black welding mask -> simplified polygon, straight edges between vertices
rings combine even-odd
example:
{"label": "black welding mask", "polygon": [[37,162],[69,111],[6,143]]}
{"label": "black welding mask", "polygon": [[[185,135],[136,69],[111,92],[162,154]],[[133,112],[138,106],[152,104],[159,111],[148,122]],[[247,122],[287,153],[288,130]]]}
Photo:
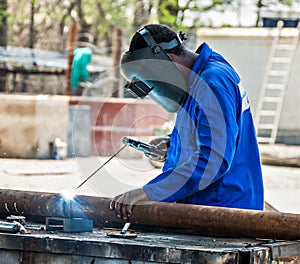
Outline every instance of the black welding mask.
{"label": "black welding mask", "polygon": [[124,53],[121,60],[121,71],[123,75],[128,82],[124,87],[137,96],[143,99],[147,94],[154,100],[170,112],[178,112],[185,102],[187,95],[187,89],[186,82],[183,76],[176,66],[169,57],[166,51],[179,46],[185,38],[184,33],[179,33],[176,38],[175,38],[169,42],[157,44],[147,29],[144,28],[138,31],[144,39],[147,44],[147,47]]}

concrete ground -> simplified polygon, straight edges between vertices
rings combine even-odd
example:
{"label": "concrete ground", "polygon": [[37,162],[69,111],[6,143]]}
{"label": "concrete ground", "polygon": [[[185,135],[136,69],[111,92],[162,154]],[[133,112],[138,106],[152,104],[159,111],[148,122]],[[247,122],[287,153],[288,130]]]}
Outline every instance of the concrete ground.
{"label": "concrete ground", "polygon": [[[128,159],[116,157],[104,166],[102,170],[98,172],[86,183],[77,190],[74,189],[110,158],[108,157],[90,157],[88,158],[72,158],[64,160],[37,160],[15,159],[0,159],[0,189],[6,189],[27,190],[60,193],[63,192],[73,192],[78,194],[93,195],[105,197],[112,197],[127,190],[139,187],[151,179],[159,173],[160,169],[154,168],[146,158]],[[265,199],[276,208],[283,212],[296,213],[300,213],[300,168],[294,167],[290,167],[263,165],[263,172],[265,188]]]}

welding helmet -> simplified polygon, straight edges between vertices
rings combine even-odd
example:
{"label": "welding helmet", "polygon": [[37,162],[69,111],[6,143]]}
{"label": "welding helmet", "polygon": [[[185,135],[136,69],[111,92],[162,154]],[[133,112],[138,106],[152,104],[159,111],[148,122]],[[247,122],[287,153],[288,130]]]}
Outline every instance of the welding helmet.
{"label": "welding helmet", "polygon": [[180,45],[185,38],[184,34],[181,32],[173,39],[171,41],[157,44],[149,32],[146,28],[143,28],[137,32],[143,37],[147,45],[146,47],[132,51],[128,51],[123,54],[121,61],[121,71],[123,75],[128,82],[124,87],[137,96],[143,98],[148,95],[168,111],[171,112],[178,112],[185,102],[187,95],[187,91],[186,82],[182,74],[170,58],[166,51],[174,48]]}

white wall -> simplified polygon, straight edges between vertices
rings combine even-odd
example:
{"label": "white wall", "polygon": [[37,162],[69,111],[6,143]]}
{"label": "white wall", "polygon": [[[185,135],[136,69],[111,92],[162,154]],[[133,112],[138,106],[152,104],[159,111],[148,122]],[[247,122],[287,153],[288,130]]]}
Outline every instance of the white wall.
{"label": "white wall", "polygon": [[54,141],[57,136],[67,143],[68,112],[69,106],[69,98],[64,96],[56,96],[40,95],[36,96],[26,95],[18,95],[0,94],[0,121],[0,157],[31,158],[50,158],[50,147],[49,143]]}
{"label": "white wall", "polygon": [[[222,28],[218,29],[204,28],[200,28],[197,32],[197,39],[199,44],[204,41],[208,43],[214,50],[222,54],[235,68],[238,72],[248,93],[253,112],[255,113],[260,90],[264,75],[273,38],[277,31],[277,28]],[[299,109],[300,103],[300,44],[299,42],[298,47],[290,75],[290,80],[288,84],[279,126],[279,131],[278,136],[279,140],[285,143],[300,144],[300,111]],[[297,28],[284,28],[282,32],[283,36],[290,37],[297,33]]]}

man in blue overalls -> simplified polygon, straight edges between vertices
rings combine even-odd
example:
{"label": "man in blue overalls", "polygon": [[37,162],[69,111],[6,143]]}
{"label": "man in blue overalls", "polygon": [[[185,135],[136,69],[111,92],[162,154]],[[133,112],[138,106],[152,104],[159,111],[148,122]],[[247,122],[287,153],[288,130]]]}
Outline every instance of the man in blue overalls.
{"label": "man in blue overalls", "polygon": [[208,44],[202,43],[195,53],[186,48],[182,43],[186,36],[181,32],[177,34],[172,30],[162,25],[148,25],[136,32],[131,41],[129,51],[123,55],[121,65],[123,75],[130,83],[126,86],[140,97],[148,95],[170,112],[177,112],[176,122],[172,133],[167,137],[162,138],[158,145],[169,145],[162,173],[141,188],[132,190],[115,197],[110,204],[110,209],[116,211],[118,217],[126,219],[130,216],[133,205],[149,201],[159,201],[262,210],[264,206],[264,194],[260,158],[254,125],[248,98],[237,73],[232,67],[222,56],[211,49]]}

